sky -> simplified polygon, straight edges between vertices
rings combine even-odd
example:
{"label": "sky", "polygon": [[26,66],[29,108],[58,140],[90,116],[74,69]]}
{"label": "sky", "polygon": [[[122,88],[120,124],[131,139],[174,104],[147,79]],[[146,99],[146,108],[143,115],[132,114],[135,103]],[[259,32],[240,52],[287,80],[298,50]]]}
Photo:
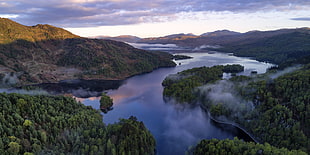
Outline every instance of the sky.
{"label": "sky", "polygon": [[64,28],[75,34],[85,37],[103,35],[108,36],[131,35],[142,37],[155,37],[181,33],[192,33],[197,35],[218,30],[228,30],[240,32],[245,32],[255,30],[265,31],[286,28],[310,27],[310,0],[0,0],[0,17],[9,18],[24,25],[30,26],[38,24],[48,24]]}

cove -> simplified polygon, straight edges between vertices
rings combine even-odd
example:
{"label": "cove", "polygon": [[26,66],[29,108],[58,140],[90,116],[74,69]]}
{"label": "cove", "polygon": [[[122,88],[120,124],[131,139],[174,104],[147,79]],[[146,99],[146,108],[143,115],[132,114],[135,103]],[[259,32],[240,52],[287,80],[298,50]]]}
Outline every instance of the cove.
{"label": "cove", "polygon": [[[210,139],[214,138],[221,139],[232,138],[237,136],[246,140],[246,135],[241,133],[243,132],[232,126],[220,124],[216,123],[210,119],[208,115],[199,105],[190,107],[173,103],[165,103],[162,96],[163,88],[161,84],[164,78],[170,74],[173,74],[188,69],[196,67],[232,64],[240,64],[245,67],[245,71],[241,74],[246,75],[250,75],[253,70],[257,71],[259,73],[264,73],[272,64],[260,62],[246,58],[242,58],[223,53],[177,53],[190,56],[194,59],[189,59],[176,61],[177,64],[182,64],[172,68],[161,68],[149,73],[132,77],[124,81],[121,86],[114,90],[108,90],[107,92],[109,96],[113,98],[114,103],[113,110],[103,115],[103,119],[106,124],[117,122],[119,118],[128,118],[131,116],[136,116],[140,122],[141,120],[155,137],[157,144],[157,154],[161,155],[172,154],[184,154],[189,147],[194,145],[203,139]],[[90,97],[88,98],[77,98],[84,104],[99,110],[99,97]]]}

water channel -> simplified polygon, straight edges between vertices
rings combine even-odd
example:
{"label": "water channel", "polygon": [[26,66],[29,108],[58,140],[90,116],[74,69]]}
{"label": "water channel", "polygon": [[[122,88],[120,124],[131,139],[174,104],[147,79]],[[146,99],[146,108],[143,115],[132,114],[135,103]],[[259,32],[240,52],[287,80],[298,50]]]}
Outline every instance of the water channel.
{"label": "water channel", "polygon": [[[107,91],[109,96],[113,98],[114,103],[113,110],[103,115],[104,123],[108,124],[116,122],[121,118],[128,118],[131,116],[136,116],[140,122],[141,120],[155,137],[157,144],[157,152],[159,155],[172,154],[183,154],[189,147],[194,145],[202,139],[213,139],[211,138],[224,139],[228,138],[231,139],[236,136],[240,138],[244,137],[240,131],[228,125],[219,125],[211,121],[207,114],[203,111],[199,105],[192,107],[183,106],[173,103],[165,103],[162,96],[163,88],[161,84],[164,79],[167,75],[172,74],[195,67],[231,64],[240,64],[245,66],[245,71],[240,74],[249,75],[254,70],[260,73],[264,73],[268,67],[273,66],[271,64],[260,62],[246,58],[235,57],[225,53],[215,53],[178,53],[181,54],[191,56],[193,59],[180,60],[176,62],[179,65],[173,68],[161,68],[149,73],[132,77],[124,81],[122,85],[117,89]],[[86,105],[91,106],[96,109],[99,109],[99,97],[90,97],[88,98],[80,98],[81,102]]]}

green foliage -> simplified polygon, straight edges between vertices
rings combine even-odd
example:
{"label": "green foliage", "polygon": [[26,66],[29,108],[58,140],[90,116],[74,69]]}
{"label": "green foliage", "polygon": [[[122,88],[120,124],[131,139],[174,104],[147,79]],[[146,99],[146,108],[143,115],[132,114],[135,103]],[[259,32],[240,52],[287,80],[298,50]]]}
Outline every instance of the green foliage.
{"label": "green foliage", "polygon": [[[138,122],[133,116],[130,120],[123,119],[118,123],[110,125],[107,128],[102,121],[102,117],[99,112],[89,107],[75,101],[74,99],[60,96],[34,96],[15,94],[0,94],[0,109],[3,113],[0,113],[0,150],[1,154],[110,154],[109,151],[117,153],[122,152],[133,152],[136,154],[154,154],[155,142],[154,138],[144,126],[142,122]],[[27,103],[27,108],[18,105]],[[116,137],[118,141],[114,141]]]}
{"label": "green foliage", "polygon": [[19,144],[16,142],[10,142],[8,145],[8,153],[13,154],[18,154],[20,152],[20,148],[21,148],[20,144]]}
{"label": "green foliage", "polygon": [[104,93],[103,93],[100,100],[100,109],[107,109],[112,107],[113,105],[113,100],[108,96]]}
{"label": "green foliage", "polygon": [[210,114],[211,112],[212,116],[218,117],[219,116],[229,116],[231,113],[231,111],[225,107],[226,106],[222,103],[217,103],[219,104],[212,104],[209,109],[210,109]]}
{"label": "green foliage", "polygon": [[193,153],[195,155],[226,155],[243,154],[256,155],[254,154],[273,155],[284,155],[282,154],[291,155],[296,155],[294,154],[302,155],[306,155],[308,154],[299,150],[289,150],[285,148],[279,148],[271,146],[268,143],[260,144],[255,143],[251,142],[245,142],[236,138],[233,140],[226,139],[224,140],[216,140],[218,139],[204,140],[200,141],[198,145],[194,148]]}
{"label": "green foliage", "polygon": [[194,58],[189,56],[183,55],[173,55],[174,60],[182,60],[187,59],[191,59]]}
{"label": "green foliage", "polygon": [[234,64],[232,65],[228,65],[224,66],[223,71],[223,72],[228,73],[238,73],[244,71],[244,66],[242,66],[239,64]]}
{"label": "green foliage", "polygon": [[[276,147],[282,147],[310,152],[309,148],[310,140],[310,123],[309,119],[310,113],[310,90],[310,66],[309,64],[296,71],[281,76],[275,79],[268,78],[268,74],[259,76],[256,78],[252,77],[238,76],[231,78],[230,81],[234,83],[232,90],[241,97],[248,102],[252,101],[254,105],[254,109],[245,112],[239,107],[238,114],[236,114],[235,108],[231,108],[223,103],[210,104],[205,97],[202,102],[204,107],[208,109],[212,116],[216,117],[221,116],[226,116],[228,119],[237,123],[243,127],[256,137],[261,142],[267,142]],[[162,84],[165,88],[164,91],[164,95],[175,98],[177,101],[186,102],[194,102],[200,99],[200,94],[195,92],[196,88],[209,82],[203,81],[210,76],[206,76],[210,69],[214,69],[218,71],[222,71],[224,66],[215,68],[209,68],[203,67],[190,69],[168,77],[164,80]],[[211,76],[216,77],[212,80],[221,79],[213,75],[221,75],[214,72]]]}
{"label": "green foliage", "polygon": [[225,46],[225,48],[217,49],[224,52],[229,52],[233,51],[236,56],[250,57],[254,57],[256,60],[274,63],[277,64],[282,64],[287,63],[291,64],[293,63],[297,64],[301,63],[306,64],[304,63],[309,63],[309,58],[307,62],[300,61],[306,56],[310,57],[310,39],[309,30],[305,30],[273,36],[274,37],[268,37],[261,39],[257,40],[251,39],[255,41],[248,41],[251,43],[245,43],[241,44],[235,43]]}
{"label": "green foliage", "polygon": [[309,65],[305,65],[302,69],[286,74],[275,79],[268,78],[268,74],[259,76],[258,78],[252,78],[241,76],[233,77],[230,81],[234,82],[234,90],[236,94],[241,95],[244,100],[254,103],[255,108],[240,115],[235,115],[234,108],[231,109],[222,104],[209,104],[205,99],[203,103],[205,108],[209,109],[211,115],[215,117],[220,116],[224,116],[230,120],[236,122],[247,129],[251,133],[261,142],[267,142],[277,147],[284,147],[290,149],[300,149],[309,153],[310,132],[309,111],[310,106],[309,104],[310,94],[309,90],[310,86],[309,84],[310,78],[310,69]]}
{"label": "green foliage", "polygon": [[308,65],[297,71],[279,77],[273,80],[266,80],[250,83],[248,87],[244,88],[244,90],[254,89],[256,91],[249,93],[245,93],[244,95],[253,100],[256,105],[255,110],[247,117],[248,121],[242,123],[260,139],[278,147],[285,147],[291,149],[300,149],[309,152],[310,136],[310,123],[309,119],[310,113],[310,94],[309,90],[310,86],[310,67]]}
{"label": "green foliage", "polygon": [[203,67],[195,68],[183,71],[178,73],[174,75],[170,75],[163,80],[162,84],[164,87],[163,95],[166,97],[171,97],[175,99],[180,103],[193,103],[196,101],[197,97],[195,94],[194,88],[196,88],[205,84],[214,82],[218,80],[220,80],[223,75],[223,72],[232,72],[234,73],[243,71],[244,67],[240,65],[228,65],[224,66],[220,65],[219,66],[209,67]]}
{"label": "green foliage", "polygon": [[114,154],[112,153],[121,154],[140,154],[144,155],[155,154],[155,140],[151,134],[145,127],[143,123],[138,121],[136,117],[131,116],[129,119],[120,119],[119,123],[115,125],[109,125],[108,127],[109,135],[110,139],[108,139],[107,152],[108,150],[107,154]]}
{"label": "green foliage", "polygon": [[23,126],[27,127],[32,126],[32,122],[29,120],[25,120],[23,124]]}

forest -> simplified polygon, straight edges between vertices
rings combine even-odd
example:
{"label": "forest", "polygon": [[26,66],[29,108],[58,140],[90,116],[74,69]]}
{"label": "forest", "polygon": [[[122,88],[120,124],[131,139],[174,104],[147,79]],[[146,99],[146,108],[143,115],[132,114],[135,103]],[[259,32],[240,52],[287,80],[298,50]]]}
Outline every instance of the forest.
{"label": "forest", "polygon": [[183,71],[178,73],[174,75],[170,75],[163,80],[162,84],[164,87],[163,95],[167,98],[171,97],[175,99],[180,103],[194,103],[198,99],[196,94],[194,88],[201,86],[205,84],[214,82],[221,79],[223,75],[224,71],[226,73],[236,73],[244,71],[244,67],[238,64],[234,64],[232,65],[220,65],[212,67],[203,67],[195,68]]}
{"label": "forest", "polygon": [[296,155],[296,154],[300,155],[304,155],[308,154],[299,150],[293,150],[291,151],[285,148],[279,148],[269,145],[271,144],[266,143],[262,144],[258,144],[253,142],[245,142],[236,138],[232,140],[227,139],[223,140],[214,139],[208,140],[201,140],[197,146],[195,146],[193,154],[196,155],[234,155],[238,154],[253,155],[261,154],[266,155]]}
{"label": "forest", "polygon": [[132,116],[128,119],[122,119],[117,123],[108,126],[103,123],[102,116],[99,111],[75,101],[73,98],[60,96],[43,96],[41,95],[35,96],[16,94],[10,94],[0,93],[0,108],[2,112],[0,115],[0,154],[8,155],[21,154],[27,155],[36,154],[109,154],[113,155],[120,154],[142,154],[144,155],[155,154],[155,139],[145,127],[143,123],[138,121],[137,118]]}
{"label": "forest", "polygon": [[[202,107],[208,111],[214,119],[236,123],[251,133],[259,142],[264,143],[266,142],[275,147],[304,151],[310,153],[310,121],[309,117],[310,107],[310,64],[298,68],[286,74],[275,76],[280,71],[275,68],[271,68],[267,73],[253,77],[241,76],[235,76],[228,80],[221,80],[221,76],[223,72],[223,66],[205,67],[190,69],[177,74],[168,76],[163,82],[164,90],[163,94],[168,98],[173,98],[182,103],[186,103],[193,104],[198,102],[202,103]],[[218,87],[229,86],[225,93],[229,92],[234,98],[222,101],[214,100],[208,94]],[[237,102],[232,100],[237,99]]]}
{"label": "forest", "polygon": [[[309,61],[310,39],[309,30],[305,29],[306,30],[302,30],[290,33],[278,35],[272,37],[260,39],[256,41],[253,39],[254,41],[235,43],[228,44],[221,48],[217,49],[218,51],[225,52],[229,52],[233,51],[234,55],[244,57],[251,57],[259,61],[270,62],[285,67],[289,65],[296,64],[303,64],[310,63]],[[308,57],[308,59],[304,59],[304,57]]]}

